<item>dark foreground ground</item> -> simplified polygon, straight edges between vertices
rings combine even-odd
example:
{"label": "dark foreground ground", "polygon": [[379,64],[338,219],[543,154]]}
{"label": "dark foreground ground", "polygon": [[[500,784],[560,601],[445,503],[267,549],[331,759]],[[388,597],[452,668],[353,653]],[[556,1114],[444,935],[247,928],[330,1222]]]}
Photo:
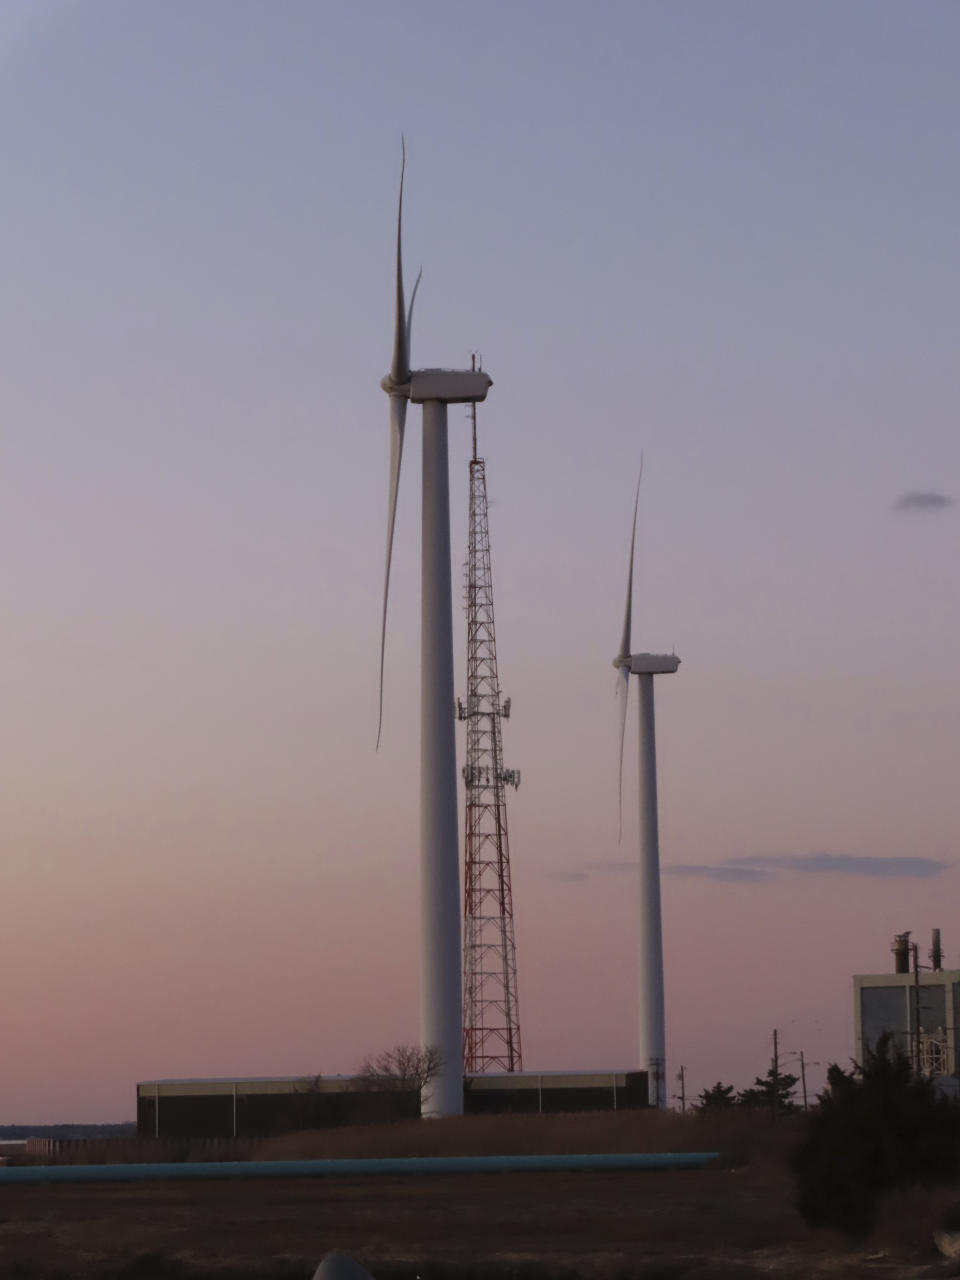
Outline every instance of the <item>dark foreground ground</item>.
{"label": "dark foreground ground", "polygon": [[766,1161],[735,1169],[607,1174],[471,1175],[431,1177],[0,1187],[0,1277],[106,1277],[241,1280],[308,1280],[320,1256],[333,1249],[345,1250],[369,1267],[380,1280],[543,1280],[547,1277],[594,1280],[719,1280],[730,1277],[906,1277],[945,1274],[930,1246],[880,1237],[856,1247],[841,1237],[807,1229],[792,1208],[787,1175]]}
{"label": "dark foreground ground", "polygon": [[[121,1280],[309,1280],[320,1257],[334,1249],[356,1256],[380,1280],[730,1280],[735,1277],[781,1277],[787,1280],[889,1280],[960,1274],[938,1259],[931,1239],[941,1213],[960,1204],[960,1186],[903,1192],[883,1203],[874,1235],[862,1242],[807,1227],[794,1208],[788,1156],[800,1130],[735,1114],[712,1119],[648,1112],[589,1115],[467,1118],[307,1132],[250,1144],[228,1158],[289,1158],[615,1151],[713,1150],[725,1152],[724,1163],[711,1169],[639,1173],[505,1174],[204,1182],[0,1185],[0,1280]],[[128,1148],[93,1143],[61,1158],[71,1162],[210,1159],[208,1151],[133,1142]]]}

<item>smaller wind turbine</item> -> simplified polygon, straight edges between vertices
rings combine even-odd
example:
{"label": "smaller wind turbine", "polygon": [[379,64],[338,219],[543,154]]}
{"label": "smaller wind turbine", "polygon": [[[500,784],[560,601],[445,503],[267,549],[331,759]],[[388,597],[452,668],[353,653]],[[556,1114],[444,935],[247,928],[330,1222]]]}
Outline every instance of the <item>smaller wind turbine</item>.
{"label": "smaller wind turbine", "polygon": [[631,654],[632,594],[637,517],[642,466],[634,506],[625,615],[619,654],[612,662],[618,673],[618,692],[620,708],[620,800],[622,821],[623,758],[630,675],[639,676],[639,835],[640,857],[639,959],[639,1062],[648,1070],[648,1094],[650,1102],[660,1107],[666,1107],[665,1040],[665,1012],[658,823],[653,675],[676,673],[680,661],[675,655]]}

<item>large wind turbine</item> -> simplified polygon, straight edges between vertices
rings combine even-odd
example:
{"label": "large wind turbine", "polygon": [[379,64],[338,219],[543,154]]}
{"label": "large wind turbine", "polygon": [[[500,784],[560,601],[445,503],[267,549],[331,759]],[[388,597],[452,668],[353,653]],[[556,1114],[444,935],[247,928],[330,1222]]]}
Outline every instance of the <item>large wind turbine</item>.
{"label": "large wind turbine", "polygon": [[381,641],[379,745],[383,706],[383,681],[387,602],[407,402],[423,405],[421,648],[421,989],[420,1014],[422,1047],[439,1050],[441,1069],[423,1090],[422,1112],[426,1117],[463,1114],[461,948],[456,753],[455,749],[447,405],[483,401],[493,380],[482,370],[410,369],[410,338],[413,297],[409,314],[405,309],[401,239],[404,151],[398,204],[395,333],[392,366],[380,384],[390,398],[390,472],[386,561]]}
{"label": "large wind turbine", "polygon": [[630,675],[639,676],[639,849],[640,855],[639,958],[639,1058],[641,1066],[648,1071],[649,1102],[661,1107],[666,1106],[665,1065],[665,1013],[659,851],[653,676],[660,674],[671,674],[677,671],[680,661],[675,655],[631,654],[631,624],[635,542],[640,483],[638,479],[632,528],[625,616],[619,653],[612,663],[618,671],[618,692],[620,704],[620,793],[622,810],[623,755]]}

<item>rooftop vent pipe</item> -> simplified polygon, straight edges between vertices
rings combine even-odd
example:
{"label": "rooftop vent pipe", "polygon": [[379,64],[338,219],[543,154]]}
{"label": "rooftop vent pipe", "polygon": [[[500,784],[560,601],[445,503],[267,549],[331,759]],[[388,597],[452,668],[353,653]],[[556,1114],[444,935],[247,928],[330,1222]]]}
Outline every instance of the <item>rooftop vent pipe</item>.
{"label": "rooftop vent pipe", "polygon": [[940,929],[935,927],[932,932],[932,945],[930,953],[931,966],[934,971],[940,971],[942,968],[942,953]]}

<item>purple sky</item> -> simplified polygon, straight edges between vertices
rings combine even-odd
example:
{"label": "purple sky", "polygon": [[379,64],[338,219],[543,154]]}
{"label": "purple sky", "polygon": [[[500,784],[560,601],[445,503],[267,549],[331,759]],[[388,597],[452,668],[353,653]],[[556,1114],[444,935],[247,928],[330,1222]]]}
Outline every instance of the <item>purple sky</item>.
{"label": "purple sky", "polygon": [[[496,381],[479,423],[488,468],[500,671],[513,706],[504,753],[524,778],[510,811],[525,1066],[537,1069],[635,1065],[635,716],[631,713],[623,842],[618,846],[615,677],[635,473],[644,453],[634,647],[678,651],[683,666],[657,690],[670,1072],[685,1064],[692,1092],[720,1078],[743,1086],[768,1065],[771,1032],[822,1065],[852,1053],[850,974],[888,968],[892,932],[943,926],[947,964],[960,964],[960,926],[941,906],[956,899],[960,472],[957,382],[960,195],[960,7],[875,0],[552,3],[315,3],[311,0],[8,0],[0,14],[0,109],[6,122],[0,312],[4,375],[0,497],[0,779],[0,1012],[6,1045],[0,1087],[5,1121],[129,1118],[138,1077],[353,1071],[367,1053],[417,1035],[418,414],[412,412],[394,558],[383,747],[374,753],[387,473],[387,401],[378,385],[391,353],[393,222],[402,129],[407,143],[406,266],[422,264],[413,363],[465,365],[475,349]],[[452,410],[455,580],[465,555],[468,431]],[[463,693],[464,626],[456,617],[457,683]]]}

